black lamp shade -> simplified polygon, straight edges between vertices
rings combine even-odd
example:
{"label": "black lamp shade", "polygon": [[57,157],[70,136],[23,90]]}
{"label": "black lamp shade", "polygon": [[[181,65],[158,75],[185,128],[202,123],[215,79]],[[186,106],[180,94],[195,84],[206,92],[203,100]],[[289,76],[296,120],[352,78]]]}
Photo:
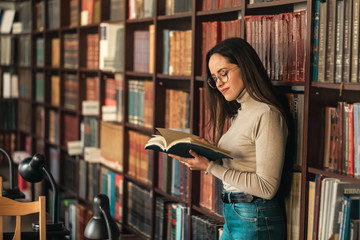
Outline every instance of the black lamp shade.
{"label": "black lamp shade", "polygon": [[94,214],[88,223],[85,229],[84,236],[90,239],[117,239],[120,235],[119,229],[116,224],[111,217],[109,211],[109,198],[104,194],[98,194],[94,199],[93,210]]}
{"label": "black lamp shade", "polygon": [[44,165],[44,159],[42,155],[37,154],[33,157],[27,158],[22,161],[18,169],[20,174],[25,180],[29,182],[34,183],[42,181],[44,177],[44,173],[43,169]]}
{"label": "black lamp shade", "polygon": [[100,218],[94,217],[90,219],[86,227],[84,234],[85,237],[89,239],[108,239],[108,232],[106,224],[105,219],[101,217]]}

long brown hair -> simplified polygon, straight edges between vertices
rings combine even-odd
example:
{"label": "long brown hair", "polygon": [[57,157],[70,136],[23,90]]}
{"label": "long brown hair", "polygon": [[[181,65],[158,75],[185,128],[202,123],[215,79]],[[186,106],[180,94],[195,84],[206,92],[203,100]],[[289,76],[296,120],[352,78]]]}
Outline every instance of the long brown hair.
{"label": "long brown hair", "polygon": [[[290,193],[290,182],[288,180],[292,172],[292,160],[294,157],[294,129],[292,117],[287,99],[284,94],[277,94],[263,65],[256,52],[246,41],[240,38],[230,38],[223,41],[208,51],[206,58],[206,64],[207,78],[211,75],[208,65],[210,57],[214,54],[219,54],[227,59],[230,63],[235,64],[239,67],[244,86],[250,96],[254,99],[261,102],[275,106],[282,114],[286,121],[288,129],[288,136],[285,157],[280,186],[277,194],[283,196],[280,201],[283,201],[284,197]],[[235,100],[230,102],[226,101],[222,94],[216,89],[210,88],[206,83],[206,93],[210,118],[207,124],[213,127],[213,141],[217,144],[221,136],[226,118],[235,116],[238,110],[241,105]],[[284,203],[282,202],[283,213],[285,214]]]}
{"label": "long brown hair", "polygon": [[[289,128],[289,116],[284,101],[275,92],[270,80],[264,67],[256,52],[249,43],[240,38],[230,38],[221,42],[208,51],[206,58],[206,67],[207,77],[211,76],[210,70],[208,65],[210,59],[213,54],[218,54],[226,58],[229,62],[238,66],[240,70],[244,86],[250,96],[256,100],[277,107],[287,121]],[[206,84],[206,93],[209,112],[210,113],[209,124],[212,130],[213,141],[217,144],[222,134],[226,118],[235,116],[240,106],[240,104],[235,100],[228,102],[218,90],[211,88]]]}

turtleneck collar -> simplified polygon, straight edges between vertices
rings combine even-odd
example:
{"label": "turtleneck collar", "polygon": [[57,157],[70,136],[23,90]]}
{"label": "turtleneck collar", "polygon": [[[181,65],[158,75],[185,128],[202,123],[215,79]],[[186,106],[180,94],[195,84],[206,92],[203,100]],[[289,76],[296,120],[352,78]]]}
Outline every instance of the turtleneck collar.
{"label": "turtleneck collar", "polygon": [[236,101],[242,105],[243,103],[247,101],[251,98],[249,94],[247,92],[245,88],[244,89],[239,95],[236,99]]}

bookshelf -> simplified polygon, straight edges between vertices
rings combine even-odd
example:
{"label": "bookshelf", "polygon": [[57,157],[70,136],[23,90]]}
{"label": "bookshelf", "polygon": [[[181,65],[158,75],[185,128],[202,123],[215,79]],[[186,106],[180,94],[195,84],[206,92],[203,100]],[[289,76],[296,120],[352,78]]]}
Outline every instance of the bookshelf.
{"label": "bookshelf", "polygon": [[[180,112],[170,112],[167,107],[171,93],[179,98],[170,104],[175,104],[182,94],[187,105],[178,107],[184,113],[183,122],[192,134],[202,133],[202,86],[207,83],[203,71],[203,53],[218,41],[224,33],[219,32],[215,41],[209,37],[211,33],[210,26],[235,23],[239,32],[228,31],[235,36],[245,38],[248,30],[247,21],[254,21],[255,16],[286,14],[306,9],[307,15],[303,16],[307,23],[306,29],[299,30],[307,38],[299,39],[297,51],[302,52],[301,67],[295,69],[303,74],[295,81],[271,81],[281,93],[293,93],[303,95],[302,115],[298,118],[302,124],[297,143],[300,148],[292,171],[301,173],[300,207],[298,231],[299,239],[306,239],[308,219],[308,183],[318,175],[334,178],[360,185],[358,178],[323,169],[324,114],[323,109],[327,106],[336,106],[339,101],[354,103],[360,101],[358,83],[336,84],[330,81],[313,81],[314,24],[316,0],[285,0],[270,2],[235,1],[227,6],[231,1],[223,1],[224,8],[211,9],[211,1],[202,0],[182,1],[178,9],[167,7],[175,2],[166,0],[140,1],[143,5],[137,8],[132,5],[133,0],[69,0],[31,0],[27,1],[8,1],[1,8],[11,7],[17,10],[15,21],[23,24],[21,33],[0,33],[2,44],[4,38],[10,37],[19,50],[12,55],[17,61],[1,62],[1,103],[11,101],[16,105],[18,124],[8,129],[0,128],[0,136],[15,139],[11,144],[0,141],[6,149],[26,150],[30,154],[40,153],[44,155],[64,198],[71,199],[65,204],[80,203],[90,210],[93,196],[102,190],[114,199],[114,218],[122,223],[123,230],[133,232],[145,239],[156,239],[157,198],[163,197],[173,202],[188,207],[187,226],[189,240],[192,235],[192,220],[195,215],[201,214],[222,223],[223,218],[204,206],[206,202],[201,195],[201,181],[208,181],[199,172],[183,169],[181,191],[174,194],[161,178],[170,175],[161,170],[167,160],[164,156],[151,152],[144,152],[140,149],[146,138],[155,132],[155,127],[170,127],[169,119]],[[9,99],[4,95],[5,72],[18,77],[19,93]],[[87,150],[77,156],[69,156],[67,142],[83,139]],[[146,213],[146,221],[136,226],[131,210],[138,207]],[[136,201],[133,194],[138,194],[146,199],[148,206]],[[33,194],[47,194],[46,183],[43,188],[35,189]],[[181,39],[171,46],[171,39]],[[106,178],[110,188],[103,186]],[[1,104],[0,112],[7,111]]]}

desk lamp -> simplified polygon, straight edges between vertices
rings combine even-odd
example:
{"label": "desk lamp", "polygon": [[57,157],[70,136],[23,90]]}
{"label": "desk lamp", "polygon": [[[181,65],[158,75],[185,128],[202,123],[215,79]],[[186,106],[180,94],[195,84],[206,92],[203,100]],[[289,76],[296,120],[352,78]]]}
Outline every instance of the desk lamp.
{"label": "desk lamp", "polygon": [[118,227],[112,218],[110,214],[109,205],[109,198],[104,194],[99,194],[94,197],[94,202],[93,209],[94,215],[89,221],[85,229],[84,234],[85,237],[91,239],[108,239],[113,240],[119,238],[120,234]]}
{"label": "desk lamp", "polygon": [[14,186],[14,184],[15,184],[13,171],[14,163],[11,157],[4,149],[0,148],[0,151],[8,158],[9,164],[9,177],[10,187],[9,189],[5,189],[3,188],[2,192],[2,196],[12,199],[18,199],[25,198],[25,197],[24,193],[21,192],[18,187]]}
{"label": "desk lamp", "polygon": [[[52,205],[53,203],[52,214],[53,218],[52,223],[47,223],[47,231],[59,231],[63,230],[63,226],[62,222],[59,222],[58,209],[59,209],[58,202],[58,193],[56,185],[52,175],[45,167],[45,160],[43,155],[39,154],[35,154],[33,157],[25,158],[19,165],[18,169],[20,174],[25,180],[29,182],[34,183],[42,181],[45,175],[47,176],[50,182],[52,188],[53,200]],[[33,229],[38,231],[38,223],[33,224]]]}

